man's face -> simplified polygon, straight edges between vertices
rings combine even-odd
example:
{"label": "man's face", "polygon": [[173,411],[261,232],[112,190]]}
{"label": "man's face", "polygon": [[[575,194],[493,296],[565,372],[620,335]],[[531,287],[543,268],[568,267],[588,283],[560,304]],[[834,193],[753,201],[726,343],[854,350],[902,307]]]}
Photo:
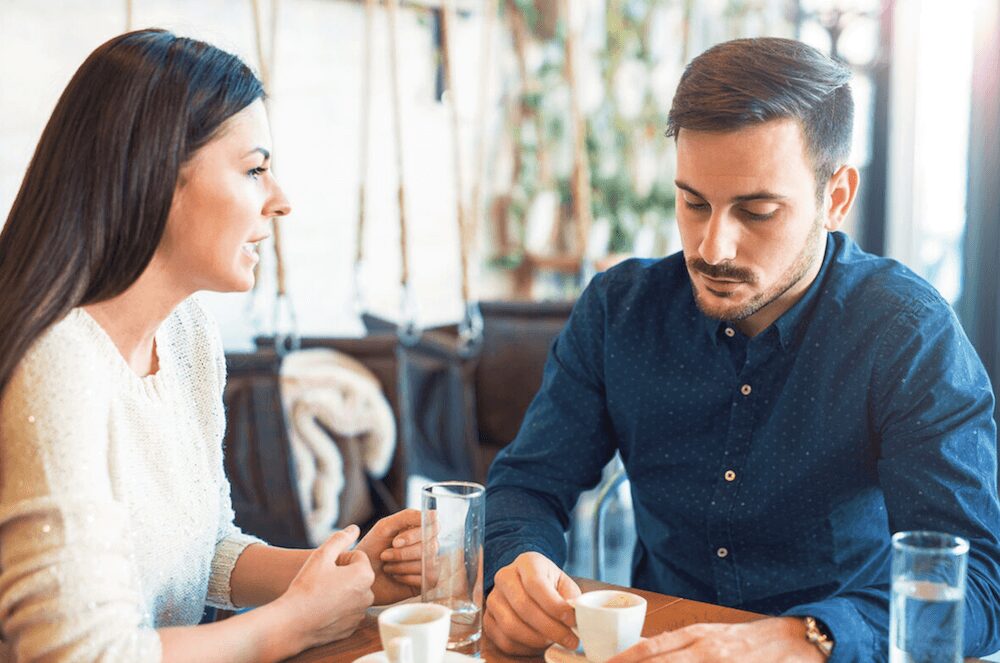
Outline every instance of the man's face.
{"label": "man's face", "polygon": [[730,132],[705,132],[680,129],[677,141],[677,216],[684,254],[698,307],[709,317],[740,322],[741,329],[752,336],[762,330],[796,302],[817,274],[825,241],[825,215],[816,200],[816,184],[812,162],[808,158],[800,124],[793,120],[776,120]]}

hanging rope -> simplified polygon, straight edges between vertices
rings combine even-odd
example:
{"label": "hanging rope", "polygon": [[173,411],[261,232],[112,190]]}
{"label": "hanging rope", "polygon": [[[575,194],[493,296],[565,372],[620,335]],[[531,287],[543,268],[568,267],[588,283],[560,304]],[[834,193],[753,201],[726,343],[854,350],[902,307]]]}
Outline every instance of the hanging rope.
{"label": "hanging rope", "polygon": [[482,192],[484,180],[486,119],[488,110],[492,63],[493,30],[498,10],[498,0],[486,0],[481,27],[481,43],[478,102],[476,120],[476,135],[475,166],[470,207],[471,212],[469,233],[472,253],[476,255],[476,243],[483,218]]}
{"label": "hanging rope", "polygon": [[[272,73],[274,69],[278,14],[278,5],[277,0],[271,0],[270,23],[270,48],[266,52],[263,40],[263,19],[259,0],[251,0],[253,11],[254,32],[257,57],[262,82],[266,92],[270,95],[274,91],[272,86],[273,80]],[[283,258],[282,238],[279,224],[272,218],[272,231],[276,263],[277,295],[282,298],[287,294],[285,262]],[[270,98],[264,98],[269,117],[271,117],[271,107]],[[274,170],[274,160],[272,156],[271,169]],[[255,278],[255,289],[260,280]]]}
{"label": "hanging rope", "polygon": [[454,7],[453,0],[443,0],[441,16],[441,52],[446,87],[448,91],[453,154],[456,211],[461,269],[461,293],[463,304],[467,307],[471,300],[469,276],[469,237],[465,206],[463,200],[465,193],[463,174],[458,106],[451,46],[454,24]]}
{"label": "hanging rope", "polygon": [[134,4],[133,0],[126,0],[125,5],[125,13],[126,17],[125,26],[125,32],[130,32],[133,30],[134,22]]}
{"label": "hanging rope", "polygon": [[372,85],[373,31],[375,0],[365,0],[365,10],[361,103],[361,126],[359,140],[359,150],[360,160],[359,169],[358,214],[356,237],[356,246],[354,270],[354,285],[355,307],[359,314],[366,313],[366,307],[363,279],[365,223],[367,210],[366,205],[366,195],[369,161],[370,139],[369,131],[371,108]]}
{"label": "hanging rope", "polygon": [[[297,350],[300,344],[296,314],[287,290],[286,264],[284,256],[281,227],[276,218],[272,218],[271,222],[276,270],[276,296],[273,313],[275,350],[282,355],[290,351]],[[265,50],[263,32],[263,21],[260,0],[251,0],[256,51],[261,80],[265,90],[269,94],[273,92],[273,76],[277,42],[278,0],[272,0],[270,8],[269,48]],[[254,293],[257,294],[260,281],[260,262],[255,269]],[[269,118],[273,117],[271,112],[272,108],[269,97],[265,97],[264,103]],[[276,161],[272,156],[270,167],[273,171]]]}
{"label": "hanging rope", "polygon": [[571,184],[573,217],[576,227],[576,254],[581,260],[585,259],[587,242],[591,224],[591,198],[589,161],[586,149],[586,122],[581,113],[578,88],[576,77],[576,36],[571,11],[572,2],[568,0],[561,0],[563,16],[566,22],[565,51],[565,72],[569,93],[574,143],[574,161]]}
{"label": "hanging rope", "polygon": [[455,196],[458,228],[461,280],[461,293],[463,305],[463,317],[459,325],[459,332],[462,353],[472,353],[482,337],[484,323],[478,304],[473,298],[471,291],[470,258],[473,252],[473,239],[464,199],[463,172],[460,127],[458,109],[458,96],[455,83],[453,54],[451,48],[454,37],[454,0],[443,0],[441,16],[441,48],[446,88],[448,89],[453,149],[453,165],[455,173]]}
{"label": "hanging rope", "polygon": [[389,25],[389,50],[393,121],[397,167],[401,270],[400,281],[402,288],[402,323],[398,327],[400,339],[406,344],[412,344],[419,340],[420,332],[417,321],[416,299],[411,287],[410,280],[408,249],[408,233],[405,198],[405,192],[401,100],[398,53],[398,12],[399,4],[398,0],[387,0],[387,14]]}

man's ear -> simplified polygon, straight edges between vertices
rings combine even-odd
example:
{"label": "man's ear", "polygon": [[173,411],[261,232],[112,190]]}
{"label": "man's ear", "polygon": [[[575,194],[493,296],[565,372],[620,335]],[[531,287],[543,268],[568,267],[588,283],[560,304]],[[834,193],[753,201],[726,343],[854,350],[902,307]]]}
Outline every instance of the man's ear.
{"label": "man's ear", "polygon": [[834,231],[840,228],[852,207],[857,195],[860,177],[857,169],[849,165],[843,165],[831,177],[827,184],[823,203],[825,207],[825,228],[829,231]]}

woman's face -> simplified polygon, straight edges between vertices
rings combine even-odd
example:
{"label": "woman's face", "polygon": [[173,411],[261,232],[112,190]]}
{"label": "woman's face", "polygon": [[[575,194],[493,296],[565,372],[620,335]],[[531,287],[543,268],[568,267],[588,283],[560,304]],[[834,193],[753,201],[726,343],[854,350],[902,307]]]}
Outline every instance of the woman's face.
{"label": "woman's face", "polygon": [[254,267],[258,261],[257,244],[270,235],[270,219],[290,213],[290,206],[270,170],[270,132],[263,103],[258,100],[227,121],[217,137],[198,151],[181,169],[164,234],[154,258],[154,264],[176,286],[191,293],[201,290],[225,292],[249,290],[254,284]]}

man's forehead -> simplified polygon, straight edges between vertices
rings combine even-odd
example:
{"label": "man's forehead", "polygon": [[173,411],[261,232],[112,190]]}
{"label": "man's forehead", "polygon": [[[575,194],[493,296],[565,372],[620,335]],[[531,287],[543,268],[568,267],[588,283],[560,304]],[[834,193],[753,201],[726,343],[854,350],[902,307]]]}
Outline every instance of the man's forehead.
{"label": "man's forehead", "polygon": [[783,195],[785,190],[808,186],[813,178],[812,167],[806,154],[804,138],[800,124],[794,120],[776,120],[731,131],[695,131],[681,128],[677,138],[677,179],[698,191],[723,187],[727,196],[747,195],[757,191],[764,190]]}

